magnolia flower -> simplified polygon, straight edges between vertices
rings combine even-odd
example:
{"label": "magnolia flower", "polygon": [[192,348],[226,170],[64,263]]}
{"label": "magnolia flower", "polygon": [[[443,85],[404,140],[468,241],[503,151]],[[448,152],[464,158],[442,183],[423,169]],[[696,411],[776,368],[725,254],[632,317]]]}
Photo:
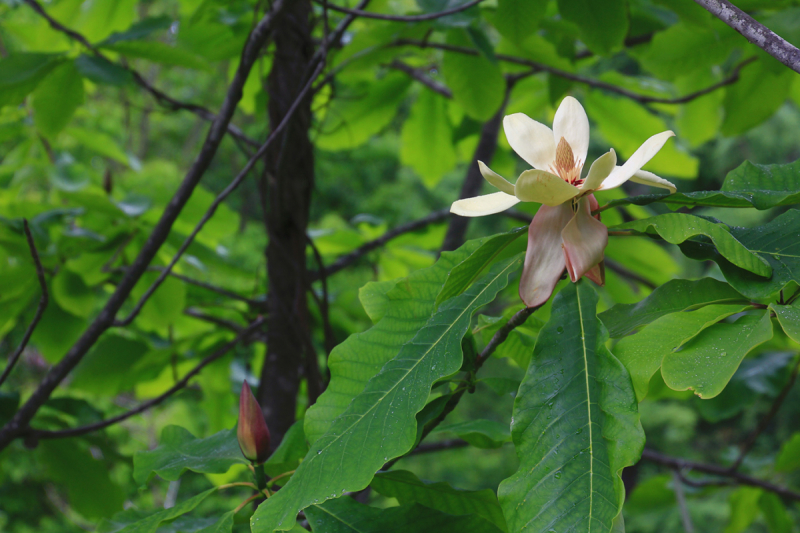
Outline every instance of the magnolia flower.
{"label": "magnolia flower", "polygon": [[608,241],[607,228],[591,212],[598,207],[592,192],[618,187],[629,180],[635,182],[676,191],[674,184],[641,169],[675,133],[666,130],[647,139],[623,165],[616,167],[617,159],[613,149],[594,161],[584,178],[582,172],[589,145],[589,121],[584,109],[576,99],[568,96],[562,101],[554,117],[553,130],[521,113],[505,116],[503,124],[507,139],[513,150],[534,168],[521,174],[514,185],[479,161],[479,168],[484,178],[502,192],[455,201],[451,208],[451,213],[472,217],[499,213],[522,201],[542,203],[529,228],[528,245],[520,286],[520,297],[527,306],[535,307],[547,301],[563,271],[567,270],[573,283],[586,276],[600,285],[604,284],[603,253]]}
{"label": "magnolia flower", "polygon": [[239,418],[237,432],[237,436],[241,452],[251,462],[257,464],[263,463],[269,456],[270,448],[270,433],[260,407],[247,382],[244,381],[241,389],[239,411]]}

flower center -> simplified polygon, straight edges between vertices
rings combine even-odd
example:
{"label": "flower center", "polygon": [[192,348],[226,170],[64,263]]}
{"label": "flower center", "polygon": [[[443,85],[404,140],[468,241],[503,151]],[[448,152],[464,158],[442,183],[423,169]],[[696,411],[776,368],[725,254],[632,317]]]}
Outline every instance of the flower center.
{"label": "flower center", "polygon": [[575,160],[573,152],[571,147],[564,137],[561,137],[556,149],[556,154],[554,163],[550,168],[551,171],[572,185],[581,185],[584,180],[580,178],[582,167],[582,161]]}

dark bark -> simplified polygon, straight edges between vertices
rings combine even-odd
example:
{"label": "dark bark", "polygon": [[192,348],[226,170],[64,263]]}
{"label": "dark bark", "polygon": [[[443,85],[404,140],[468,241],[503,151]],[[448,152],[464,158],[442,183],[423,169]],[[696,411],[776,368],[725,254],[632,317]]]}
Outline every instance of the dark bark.
{"label": "dark bark", "polygon": [[[313,401],[319,393],[319,373],[310,335],[307,303],[306,234],[314,177],[313,148],[308,135],[311,122],[311,96],[304,99],[292,117],[280,139],[265,153],[265,168],[261,183],[266,226],[269,239],[266,252],[268,280],[267,352],[262,371],[258,397],[271,432],[274,445],[278,444],[295,419],[296,405],[301,376],[308,376],[309,396]],[[293,0],[284,12],[282,22],[274,32],[275,52],[272,68],[267,80],[269,98],[268,113],[272,129],[279,124],[295,101],[306,81],[314,52],[309,21],[311,6],[309,0]]]}
{"label": "dark bark", "polygon": [[[480,193],[483,182],[483,178],[480,172],[477,161],[480,160],[489,165],[496,149],[499,130],[501,126],[510,90],[507,90],[506,97],[503,103],[494,116],[485,123],[482,128],[478,145],[475,151],[460,192],[459,199],[467,198],[476,196]],[[469,217],[452,216],[440,251],[453,251],[463,244],[470,219]]]}

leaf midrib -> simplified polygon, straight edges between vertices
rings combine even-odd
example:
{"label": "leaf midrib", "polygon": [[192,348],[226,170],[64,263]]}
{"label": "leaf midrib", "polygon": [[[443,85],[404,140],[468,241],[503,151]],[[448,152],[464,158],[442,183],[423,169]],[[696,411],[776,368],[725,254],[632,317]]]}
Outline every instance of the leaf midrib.
{"label": "leaf midrib", "polygon": [[593,479],[594,475],[593,468],[594,461],[593,438],[593,432],[591,406],[590,389],[588,370],[588,356],[586,348],[586,339],[582,305],[579,287],[576,293],[578,304],[578,308],[581,331],[581,336],[585,369],[585,377],[587,404],[587,410],[588,418],[587,425],[589,441],[589,455],[590,459],[589,472],[589,480],[590,484],[589,491],[589,512],[588,517],[591,523],[593,512]]}

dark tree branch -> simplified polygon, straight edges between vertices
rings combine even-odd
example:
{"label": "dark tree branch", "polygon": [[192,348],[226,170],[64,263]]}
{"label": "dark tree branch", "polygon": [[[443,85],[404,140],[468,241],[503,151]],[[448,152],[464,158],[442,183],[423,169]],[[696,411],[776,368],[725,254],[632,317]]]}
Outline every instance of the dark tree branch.
{"label": "dark tree branch", "polygon": [[0,431],[0,450],[4,449],[11,441],[19,436],[39,409],[48,399],[54,390],[81,360],[102,334],[112,326],[116,315],[166,239],[176,219],[211,163],[226,132],[231,119],[241,97],[244,84],[284,5],[285,0],[275,0],[270,11],[265,15],[251,33],[244,47],[238,67],[219,112],[212,123],[200,152],[139,253],[118,284],[116,289],[99,314],[57,365],[53,366],[30,397]]}
{"label": "dark tree branch", "polygon": [[351,9],[318,0],[314,0],[331,10],[337,11],[358,17],[380,20],[398,22],[419,22],[433,20],[464,11],[482,2],[484,0],[473,0],[457,7],[446,10],[440,12],[422,15],[404,16],[390,15],[370,12],[357,9]]}
{"label": "dark tree branch", "polygon": [[333,329],[330,322],[329,309],[329,294],[328,290],[326,269],[321,255],[312,238],[308,236],[308,243],[314,255],[322,287],[322,297],[317,299],[323,324],[323,329],[326,352],[329,356],[336,344]]}
{"label": "dark tree branch", "polygon": [[7,364],[0,377],[0,386],[3,384],[13,369],[27,345],[47,306],[49,301],[49,295],[43,267],[40,260],[27,220],[23,218],[23,228],[36,271],[41,290],[41,296],[34,317],[25,332],[19,346],[9,358]]}
{"label": "dark tree branch", "polygon": [[757,427],[749,437],[742,443],[738,457],[731,467],[732,472],[736,470],[740,467],[746,456],[752,449],[756,441],[768,426],[774,418],[788,395],[797,378],[800,367],[800,357],[799,357],[793,368],[786,384],[775,399],[767,415],[761,418]]}
{"label": "dark tree branch", "polygon": [[194,308],[188,308],[184,310],[184,314],[193,318],[219,326],[239,334],[243,330],[243,326],[233,321],[211,315]]}
{"label": "dark tree branch", "polygon": [[395,59],[390,63],[384,66],[404,72],[413,79],[421,83],[430,89],[449,99],[452,99],[452,93],[449,88],[427,75],[420,69],[415,68],[399,60]]}
{"label": "dark tree branch", "polygon": [[[266,310],[266,301],[255,300],[215,285],[195,279],[170,271],[169,276],[187,283],[231,299],[243,302],[256,309],[262,310]],[[149,267],[148,271],[162,272],[166,269],[162,267]]]}
{"label": "dark tree branch", "polygon": [[[615,85],[562,70],[545,64],[519,57],[502,54],[496,54],[497,60],[530,67],[539,71],[545,72],[579,83],[618,94],[643,104],[653,103],[668,104],[679,104],[686,103],[714,91],[738,81],[741,68],[754,61],[756,57],[749,58],[739,63],[728,77],[710,86],[684,96],[672,98],[655,97],[640,94]],[[413,46],[421,48],[430,48],[476,56],[480,54],[478,50],[466,47],[408,39],[398,39],[387,46]]]}
{"label": "dark tree branch", "polygon": [[143,403],[137,407],[114,417],[109,418],[96,423],[75,428],[53,431],[27,428],[23,433],[29,445],[34,445],[39,439],[52,439],[79,436],[100,430],[123,421],[147,410],[159,404],[188,385],[189,381],[205,367],[225,355],[239,343],[245,340],[263,324],[264,319],[260,317],[246,327],[242,329],[236,337],[205,358],[169,389],[160,395]]}
{"label": "dark tree branch", "polygon": [[726,0],[695,0],[695,2],[707,10],[743,36],[751,43],[765,51],[783,64],[796,72],[800,73],[800,50],[773,32],[768,28],[755,20],[749,15]]}
{"label": "dark tree branch", "polygon": [[685,533],[694,533],[694,527],[687,506],[682,483],[682,477],[678,469],[673,469],[672,473],[673,475],[673,483],[676,500],[681,517],[682,522]]}
{"label": "dark tree branch", "polygon": [[758,487],[768,491],[773,492],[789,500],[800,501],[800,492],[743,474],[726,467],[692,461],[680,458],[672,457],[649,449],[645,449],[642,454],[642,459],[667,466],[673,469],[686,470],[693,470],[726,478],[730,478],[738,484]]}
{"label": "dark tree branch", "polygon": [[[154,97],[159,104],[173,110],[186,110],[209,122],[213,122],[216,118],[213,112],[203,106],[181,101],[171,97],[154,86],[139,72],[125,64],[116,65],[123,68],[131,74],[135,82]],[[82,45],[97,57],[107,61],[113,63],[109,58],[93,45],[81,34],[64,26],[50,16],[37,0],[24,0],[27,4],[46,20],[53,29],[62,33]],[[229,123],[226,127],[227,131],[235,138],[255,147],[261,145],[258,141],[247,136],[237,127]]]}
{"label": "dark tree branch", "polygon": [[655,289],[657,285],[648,279],[628,269],[621,264],[613,260],[606,258],[605,261],[605,265],[612,271],[627,279],[637,282],[651,289]]}
{"label": "dark tree branch", "polygon": [[469,446],[469,443],[461,439],[451,439],[430,443],[423,443],[417,446],[409,455],[415,455],[461,448]]}
{"label": "dark tree branch", "polygon": [[[388,231],[379,237],[371,241],[366,243],[350,253],[338,257],[335,261],[325,268],[325,275],[330,276],[346,268],[371,251],[384,245],[391,240],[406,233],[412,232],[422,228],[430,224],[439,222],[444,220],[450,216],[449,209],[442,209],[420,219],[399,226],[393,229]],[[309,272],[309,277],[310,281],[315,281],[321,278],[321,274],[320,270],[315,272]]]}

